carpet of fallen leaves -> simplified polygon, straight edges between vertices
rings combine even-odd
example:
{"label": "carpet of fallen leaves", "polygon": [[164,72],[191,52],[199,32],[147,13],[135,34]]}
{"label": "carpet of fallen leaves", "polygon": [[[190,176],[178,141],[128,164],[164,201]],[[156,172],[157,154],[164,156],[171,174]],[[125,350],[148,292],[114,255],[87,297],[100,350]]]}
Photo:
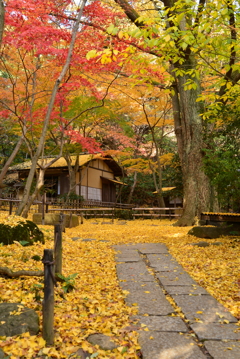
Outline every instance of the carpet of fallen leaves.
{"label": "carpet of fallen leaves", "polygon": [[[209,244],[221,241],[221,245],[211,245],[207,247],[201,247],[189,245],[200,240],[187,234],[189,227],[180,228],[172,226],[173,222],[166,220],[134,220],[121,225],[116,219],[114,224],[102,224],[102,219],[94,220],[85,220],[83,225],[69,229],[63,235],[63,275],[67,277],[77,273],[73,291],[65,294],[60,284],[55,290],[55,344],[53,348],[47,348],[40,334],[36,336],[31,336],[27,333],[20,336],[9,338],[1,338],[0,346],[12,359],[23,358],[42,358],[46,355],[53,358],[68,358],[80,348],[92,354],[91,358],[130,359],[137,359],[139,349],[137,332],[128,317],[136,312],[136,308],[126,306],[124,302],[125,294],[121,290],[118,284],[115,267],[113,244],[144,243],[165,243],[171,253],[193,278],[230,311],[235,317],[240,318],[240,276],[239,272],[240,262],[240,237],[223,237],[217,240],[206,240]],[[42,262],[32,259],[33,255],[42,257],[44,248],[53,248],[53,226],[38,226],[44,231],[46,242],[43,246],[39,243],[25,248],[18,243],[8,246],[0,246],[0,258],[1,266],[6,266],[14,271],[22,269],[29,270],[43,270]],[[0,302],[6,302],[21,303],[36,310],[41,320],[42,282],[42,278],[36,277],[29,277],[9,279],[0,276]],[[111,351],[103,351],[97,346],[90,345],[86,338],[92,333],[102,333],[110,336],[119,347]],[[82,239],[95,239],[92,241],[82,241]]]}

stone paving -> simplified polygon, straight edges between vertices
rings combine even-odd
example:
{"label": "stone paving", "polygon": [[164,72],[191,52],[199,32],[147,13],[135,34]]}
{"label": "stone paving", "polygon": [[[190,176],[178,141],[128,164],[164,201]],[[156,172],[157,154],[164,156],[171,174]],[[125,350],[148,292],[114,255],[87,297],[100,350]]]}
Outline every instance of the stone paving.
{"label": "stone paving", "polygon": [[[143,329],[139,329],[139,342],[141,346],[142,359],[240,359],[240,333],[236,324],[237,320],[216,300],[204,289],[198,285],[175,259],[169,253],[167,247],[163,244],[142,243],[130,245],[115,245],[117,263],[116,268],[120,286],[129,292],[126,299],[126,304],[138,306],[138,315],[132,317],[131,319],[141,324]],[[185,317],[176,316],[176,304]],[[170,296],[170,301],[166,299],[166,295]]]}

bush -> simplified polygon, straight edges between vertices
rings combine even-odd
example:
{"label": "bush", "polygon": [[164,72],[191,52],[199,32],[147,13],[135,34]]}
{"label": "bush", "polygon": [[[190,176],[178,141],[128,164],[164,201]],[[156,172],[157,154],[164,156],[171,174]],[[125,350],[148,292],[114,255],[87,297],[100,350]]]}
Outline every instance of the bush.
{"label": "bush", "polygon": [[82,195],[78,195],[74,193],[70,193],[69,195],[67,194],[60,195],[59,198],[61,202],[72,201],[77,201],[82,202],[84,201],[84,197]]}
{"label": "bush", "polygon": [[116,210],[115,211],[115,218],[123,219],[125,220],[129,220],[133,219],[132,210],[128,209],[118,209]]}
{"label": "bush", "polygon": [[10,216],[2,223],[0,223],[0,243],[3,243],[5,245],[13,244],[14,241],[21,242],[25,245],[31,245],[35,242],[39,241],[44,244],[44,237],[43,232],[39,229],[37,225],[31,221],[23,219],[24,218],[14,216]]}

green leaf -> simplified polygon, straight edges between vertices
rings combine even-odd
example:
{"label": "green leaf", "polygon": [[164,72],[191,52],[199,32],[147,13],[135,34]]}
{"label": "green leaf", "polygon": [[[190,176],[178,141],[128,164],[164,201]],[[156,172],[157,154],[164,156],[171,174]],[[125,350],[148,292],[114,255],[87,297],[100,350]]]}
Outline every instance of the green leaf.
{"label": "green leaf", "polygon": [[19,242],[22,246],[26,246],[29,245],[29,242],[24,240],[23,241],[19,241]]}
{"label": "green leaf", "polygon": [[121,354],[123,354],[128,351],[126,350],[129,348],[125,347],[124,347],[121,352]]}
{"label": "green leaf", "polygon": [[224,15],[228,14],[228,9],[226,8],[222,10],[221,14]]}
{"label": "green leaf", "polygon": [[35,255],[30,258],[36,261],[41,261],[41,257],[39,255]]}
{"label": "green leaf", "polygon": [[97,352],[95,353],[93,353],[90,358],[95,358],[100,354]]}
{"label": "green leaf", "polygon": [[92,50],[88,52],[86,56],[87,60],[88,60],[97,56],[97,51],[96,50]]}
{"label": "green leaf", "polygon": [[112,34],[112,32],[114,29],[114,25],[112,24],[106,29],[108,30],[106,30],[108,34]]}
{"label": "green leaf", "polygon": [[181,47],[183,50],[187,50],[185,49],[189,46],[188,45],[186,42],[183,42],[181,43]]}

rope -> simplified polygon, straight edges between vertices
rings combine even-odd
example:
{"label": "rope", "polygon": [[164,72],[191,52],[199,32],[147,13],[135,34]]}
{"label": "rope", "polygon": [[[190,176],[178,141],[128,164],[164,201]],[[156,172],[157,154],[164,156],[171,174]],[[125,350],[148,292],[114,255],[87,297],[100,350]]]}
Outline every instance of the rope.
{"label": "rope", "polygon": [[53,266],[55,262],[54,261],[50,262],[51,261],[46,261],[42,260],[42,263],[47,266],[48,266],[50,271],[50,275],[54,284],[56,287],[58,286],[56,280],[56,279],[52,271],[52,266]]}

